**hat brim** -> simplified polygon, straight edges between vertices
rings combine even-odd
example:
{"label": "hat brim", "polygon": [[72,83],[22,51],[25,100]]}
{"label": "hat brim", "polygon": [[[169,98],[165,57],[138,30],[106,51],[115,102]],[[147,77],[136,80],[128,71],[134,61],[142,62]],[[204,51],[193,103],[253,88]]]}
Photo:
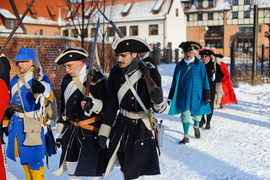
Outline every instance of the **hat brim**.
{"label": "hat brim", "polygon": [[58,65],[63,64],[64,64],[71,61],[81,60],[87,58],[89,56],[87,52],[85,51],[83,52],[79,50],[71,49],[72,50],[65,51],[56,58],[55,63],[60,64]]}
{"label": "hat brim", "polygon": [[126,36],[124,37],[119,39],[114,42],[112,46],[113,50],[117,53],[128,52],[136,52],[136,53],[152,51],[153,50],[152,48],[147,42],[140,38],[136,37],[130,37]]}

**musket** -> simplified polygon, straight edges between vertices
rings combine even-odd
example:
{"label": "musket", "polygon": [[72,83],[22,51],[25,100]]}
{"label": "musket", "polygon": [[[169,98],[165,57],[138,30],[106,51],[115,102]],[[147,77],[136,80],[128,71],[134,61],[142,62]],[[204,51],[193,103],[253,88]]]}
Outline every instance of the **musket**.
{"label": "musket", "polygon": [[12,37],[19,26],[30,9],[34,2],[34,0],[32,0],[32,1],[29,5],[24,13],[21,17],[18,22],[15,26],[12,31],[9,35],[8,37],[1,48],[0,52],[0,56],[2,54],[5,49],[5,48]]}
{"label": "musket", "polygon": [[[153,88],[157,87],[157,86],[153,80],[150,76],[150,74],[149,70],[143,61],[140,58],[140,62],[139,65],[140,69],[141,69],[146,81],[148,92],[150,94]],[[150,109],[149,112],[149,119],[151,126],[152,130],[154,130],[156,138],[155,139],[157,146],[159,154],[159,155],[161,154],[160,149],[158,138],[158,134],[156,125],[154,124],[153,119],[152,109]],[[98,8],[99,11],[103,16],[113,27],[116,31],[118,35],[119,35],[122,39],[123,35],[113,22],[113,21],[108,19],[104,13]]]}
{"label": "musket", "polygon": [[35,69],[33,73],[34,73],[34,79],[37,80],[38,80],[39,75],[40,71],[40,68],[38,64],[38,51],[39,47],[41,47],[42,40],[39,45],[36,46],[35,62],[34,65],[35,65]]}
{"label": "musket", "polygon": [[96,73],[95,69],[92,68],[93,66],[94,57],[96,44],[97,40],[99,25],[99,18],[98,18],[95,34],[93,45],[91,56],[90,63],[87,75],[86,88],[85,96],[83,97],[85,97],[89,96],[91,81],[92,83],[92,78],[95,74]]}
{"label": "musket", "polygon": [[23,110],[19,105],[10,103],[8,104],[7,105],[7,109],[11,109],[18,112],[23,113],[25,112]]}

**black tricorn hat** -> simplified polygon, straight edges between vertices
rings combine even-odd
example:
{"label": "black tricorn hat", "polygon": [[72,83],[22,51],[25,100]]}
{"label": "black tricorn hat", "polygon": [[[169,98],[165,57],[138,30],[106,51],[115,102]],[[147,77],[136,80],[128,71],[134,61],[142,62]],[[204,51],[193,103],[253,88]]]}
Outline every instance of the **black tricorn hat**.
{"label": "black tricorn hat", "polygon": [[113,49],[116,53],[129,52],[138,52],[136,53],[152,51],[153,50],[152,48],[147,42],[140,38],[136,37],[125,36],[125,37],[118,39],[114,42],[113,43],[112,47]]}
{"label": "black tricorn hat", "polygon": [[187,42],[183,42],[178,46],[183,49],[184,52],[192,51],[194,50],[198,50],[202,48],[200,44],[196,42],[192,41],[185,41]]}
{"label": "black tricorn hat", "polygon": [[209,55],[214,55],[214,51],[210,49],[203,49],[199,51],[199,54],[202,55],[206,55],[211,56]]}
{"label": "black tricorn hat", "polygon": [[62,64],[66,64],[65,63],[70,61],[81,60],[87,58],[89,55],[85,49],[78,47],[72,47],[74,48],[69,48],[65,50],[56,58],[55,63],[60,64],[58,65]]}
{"label": "black tricorn hat", "polygon": [[224,56],[221,54],[214,54],[215,57],[219,58],[223,58]]}

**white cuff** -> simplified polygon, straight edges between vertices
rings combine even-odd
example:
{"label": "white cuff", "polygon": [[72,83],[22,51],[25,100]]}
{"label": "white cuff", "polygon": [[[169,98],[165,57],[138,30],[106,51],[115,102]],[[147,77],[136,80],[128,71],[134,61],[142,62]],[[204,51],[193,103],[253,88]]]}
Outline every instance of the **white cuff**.
{"label": "white cuff", "polygon": [[42,83],[43,86],[44,84],[45,90],[43,93],[43,95],[46,99],[47,98],[50,96],[50,92],[51,88],[50,90],[50,84],[44,81],[39,81]]}
{"label": "white cuff", "polygon": [[105,124],[101,124],[101,126],[99,130],[98,136],[104,136],[108,138],[111,130],[111,126]]}
{"label": "white cuff", "polygon": [[163,97],[163,101],[159,104],[153,104],[153,106],[154,110],[158,112],[159,113],[163,112],[166,108],[167,107],[167,103],[166,98]]}

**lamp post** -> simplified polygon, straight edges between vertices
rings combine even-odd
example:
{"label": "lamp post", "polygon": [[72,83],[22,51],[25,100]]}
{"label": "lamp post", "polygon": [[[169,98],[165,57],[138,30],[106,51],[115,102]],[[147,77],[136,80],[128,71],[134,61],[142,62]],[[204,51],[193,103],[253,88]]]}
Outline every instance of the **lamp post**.
{"label": "lamp post", "polygon": [[256,77],[257,61],[257,48],[258,32],[258,6],[259,0],[255,0],[253,1],[254,5],[254,16],[253,33],[253,58],[252,75],[252,83],[254,86]]}

